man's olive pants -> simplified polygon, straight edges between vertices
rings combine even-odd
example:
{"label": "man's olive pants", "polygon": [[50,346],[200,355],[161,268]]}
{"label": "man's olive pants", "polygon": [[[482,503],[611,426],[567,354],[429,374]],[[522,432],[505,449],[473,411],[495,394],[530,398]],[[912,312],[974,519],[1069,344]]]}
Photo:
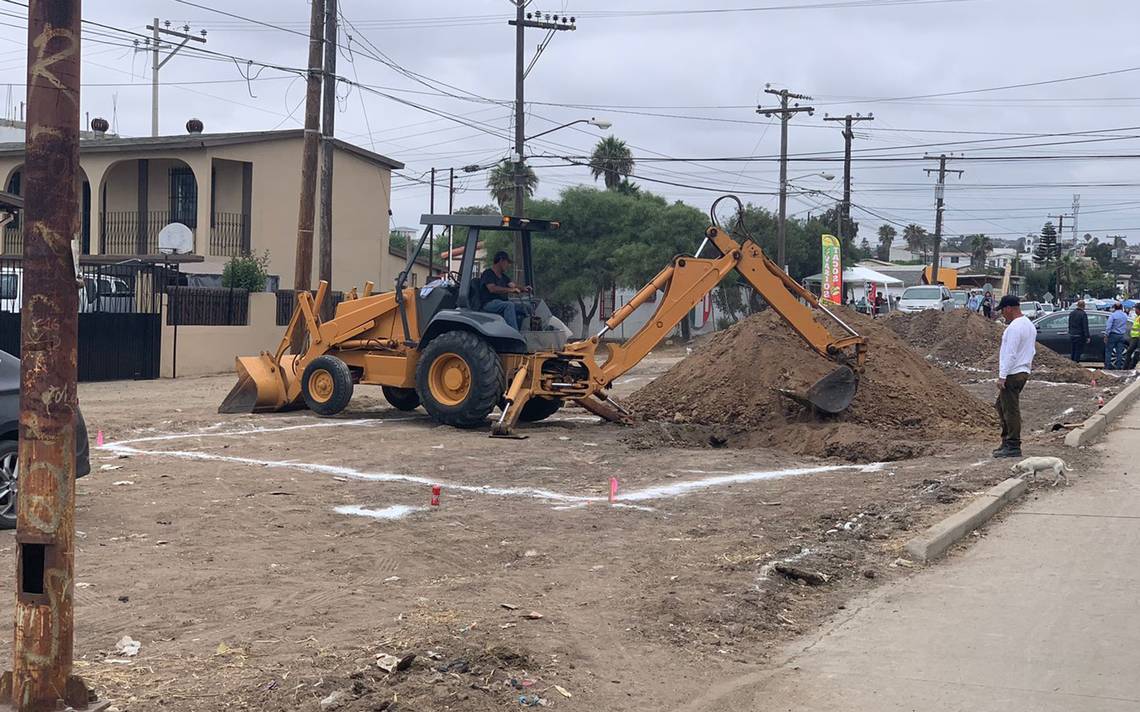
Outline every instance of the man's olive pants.
{"label": "man's olive pants", "polygon": [[1021,428],[1020,395],[1030,375],[1026,373],[1010,374],[1006,379],[1004,387],[999,390],[995,404],[1002,426],[1002,445],[1012,448],[1021,448]]}

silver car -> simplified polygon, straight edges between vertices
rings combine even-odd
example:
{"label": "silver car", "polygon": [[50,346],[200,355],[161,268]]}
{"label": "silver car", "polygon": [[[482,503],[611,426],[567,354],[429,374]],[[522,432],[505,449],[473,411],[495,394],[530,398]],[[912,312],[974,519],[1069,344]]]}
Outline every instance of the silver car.
{"label": "silver car", "polygon": [[898,312],[909,313],[931,310],[952,311],[955,307],[950,292],[945,286],[937,285],[910,286],[903,291],[897,305]]}

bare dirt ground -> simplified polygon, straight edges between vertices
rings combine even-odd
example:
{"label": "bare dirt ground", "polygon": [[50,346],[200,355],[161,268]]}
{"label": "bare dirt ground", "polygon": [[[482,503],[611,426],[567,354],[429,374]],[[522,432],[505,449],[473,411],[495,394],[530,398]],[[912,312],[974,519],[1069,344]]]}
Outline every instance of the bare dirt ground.
{"label": "bare dirt ground", "polygon": [[[323,420],[306,412],[252,416],[219,416],[214,411],[233,379],[217,378],[83,385],[80,398],[93,435],[102,429],[109,447],[92,450],[94,473],[78,484],[77,671],[120,710],[319,710],[407,710],[498,710],[536,703],[569,710],[675,709],[719,681],[757,668],[788,638],[810,630],[856,594],[911,572],[900,547],[915,531],[962,504],[960,500],[1008,475],[1009,462],[988,459],[996,439],[944,445],[933,455],[879,465],[791,456],[760,449],[631,446],[630,429],[602,423],[574,408],[525,431],[529,439],[505,441],[434,425],[422,412],[407,414],[390,409],[377,391],[363,386],[343,417]],[[1030,450],[1064,455],[1080,472],[1092,465],[1092,452],[1063,452],[1050,423],[1096,406],[1092,387],[1030,385],[1025,394]],[[663,372],[685,354],[677,349],[658,352],[618,384],[626,394]],[[409,669],[388,674],[376,666],[378,654],[416,654]],[[781,562],[827,577],[819,586],[791,579],[774,569]],[[124,657],[113,649],[124,634],[143,643],[138,656]],[[13,556],[13,533],[0,531],[0,555]],[[989,405],[993,383],[967,384]],[[11,620],[12,596],[0,597],[0,620]],[[618,507],[607,502],[611,476],[619,479]],[[442,484],[441,506],[429,506],[432,483]],[[377,518],[397,506],[415,508],[401,518]],[[10,665],[8,646],[0,646],[0,670]]]}

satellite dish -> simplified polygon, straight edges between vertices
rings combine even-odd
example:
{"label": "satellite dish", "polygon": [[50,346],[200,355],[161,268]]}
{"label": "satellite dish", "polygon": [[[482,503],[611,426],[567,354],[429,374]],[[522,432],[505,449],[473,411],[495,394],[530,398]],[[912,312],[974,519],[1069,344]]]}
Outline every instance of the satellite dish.
{"label": "satellite dish", "polygon": [[160,253],[169,254],[190,254],[193,250],[193,233],[191,229],[182,223],[175,222],[169,224],[162,228],[158,235],[158,245]]}

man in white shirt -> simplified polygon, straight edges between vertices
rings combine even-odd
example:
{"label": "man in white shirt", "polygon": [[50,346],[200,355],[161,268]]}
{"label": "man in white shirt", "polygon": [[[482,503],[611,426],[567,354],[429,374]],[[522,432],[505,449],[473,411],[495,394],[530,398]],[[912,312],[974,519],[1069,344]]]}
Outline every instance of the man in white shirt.
{"label": "man in white shirt", "polygon": [[1008,325],[1003,333],[999,356],[998,393],[995,405],[1002,423],[1002,446],[993,452],[994,458],[1009,457],[1021,457],[1021,431],[1020,394],[1029,378],[1035,350],[1037,332],[1032,322],[1021,313],[1019,299],[1013,295],[1004,295],[996,307]]}

